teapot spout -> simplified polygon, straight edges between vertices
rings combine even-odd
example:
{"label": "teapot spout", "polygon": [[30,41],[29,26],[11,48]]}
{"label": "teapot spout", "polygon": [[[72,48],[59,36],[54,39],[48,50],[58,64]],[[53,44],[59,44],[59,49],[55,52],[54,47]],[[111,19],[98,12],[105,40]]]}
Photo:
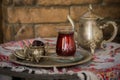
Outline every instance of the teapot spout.
{"label": "teapot spout", "polygon": [[74,22],[70,16],[71,15],[67,15],[67,19],[68,19],[72,26],[72,29],[75,30],[75,26]]}
{"label": "teapot spout", "polygon": [[77,41],[79,39],[77,37],[78,35],[76,29],[75,31],[75,26],[74,22],[70,16],[71,15],[67,15],[67,19],[68,19],[71,25],[73,30],[74,30],[74,36],[75,42],[77,42],[77,47],[79,45]]}

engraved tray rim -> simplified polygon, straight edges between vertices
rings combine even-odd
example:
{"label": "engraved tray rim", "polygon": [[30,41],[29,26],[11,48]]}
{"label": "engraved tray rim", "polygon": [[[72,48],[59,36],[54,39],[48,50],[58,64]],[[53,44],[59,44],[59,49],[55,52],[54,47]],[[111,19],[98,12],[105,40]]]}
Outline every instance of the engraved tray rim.
{"label": "engraved tray rim", "polygon": [[[83,55],[84,56],[82,60],[76,62],[71,62],[71,63],[61,63],[61,62],[57,62],[53,60],[47,59],[47,60],[44,60],[44,62],[47,62],[46,64],[41,64],[41,62],[40,63],[34,63],[34,62],[26,61],[26,62],[22,62],[25,61],[25,60],[22,61],[22,60],[20,61],[20,60],[17,60],[17,57],[14,54],[11,54],[9,55],[10,62],[13,62],[13,63],[19,64],[24,66],[29,66],[29,67],[36,67],[36,68],[41,68],[41,67],[44,67],[44,68],[51,68],[51,67],[69,67],[70,66],[80,65],[85,63],[89,61],[92,59],[92,55],[90,55],[90,53],[88,51],[85,51],[85,50],[80,50],[78,49],[77,51],[80,51],[81,55]],[[50,64],[47,63],[50,62]],[[51,61],[51,62],[50,61]],[[54,64],[53,64],[54,63]]]}

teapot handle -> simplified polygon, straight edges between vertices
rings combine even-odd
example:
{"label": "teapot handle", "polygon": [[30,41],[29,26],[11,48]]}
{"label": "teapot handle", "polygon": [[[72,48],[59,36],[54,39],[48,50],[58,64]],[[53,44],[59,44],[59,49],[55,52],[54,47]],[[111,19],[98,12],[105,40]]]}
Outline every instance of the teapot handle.
{"label": "teapot handle", "polygon": [[107,27],[108,27],[108,25],[112,24],[114,29],[113,34],[110,38],[111,39],[105,40],[103,40],[101,44],[101,48],[104,48],[104,43],[110,42],[116,37],[118,29],[116,25],[118,25],[116,23],[112,21],[108,21],[107,23],[100,27],[103,28],[103,29]]}

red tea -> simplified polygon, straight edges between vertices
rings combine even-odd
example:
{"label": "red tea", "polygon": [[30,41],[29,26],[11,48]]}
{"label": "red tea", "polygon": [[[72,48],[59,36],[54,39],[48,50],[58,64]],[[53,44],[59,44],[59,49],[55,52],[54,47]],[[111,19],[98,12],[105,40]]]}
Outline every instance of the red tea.
{"label": "red tea", "polygon": [[56,47],[56,51],[57,55],[62,56],[74,56],[74,55],[76,51],[76,46],[74,40],[74,32],[72,31],[66,31],[68,32],[62,31],[64,32],[60,32],[59,31],[58,36]]}

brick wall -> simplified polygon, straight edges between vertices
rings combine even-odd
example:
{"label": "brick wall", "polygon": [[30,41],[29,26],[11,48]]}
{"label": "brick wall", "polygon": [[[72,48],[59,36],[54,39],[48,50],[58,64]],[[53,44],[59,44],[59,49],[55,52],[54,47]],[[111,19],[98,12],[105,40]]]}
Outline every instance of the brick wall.
{"label": "brick wall", "polygon": [[2,0],[0,0],[0,43],[4,42],[3,41],[2,38],[3,40],[2,28],[2,8],[1,3],[2,5]]}
{"label": "brick wall", "polygon": [[[118,25],[118,29],[120,26],[119,27],[120,17],[120,0],[3,0],[2,9],[3,7],[3,34],[4,36],[3,41],[6,42],[14,40],[19,40],[31,38],[38,37],[56,37],[57,35],[57,33],[56,28],[65,26],[70,25],[66,17],[69,13],[76,23],[77,25],[79,21],[79,18],[88,10],[88,6],[89,4],[93,4],[94,11],[99,15],[107,18],[105,19],[108,20],[114,20]],[[106,29],[104,35],[105,33],[106,38],[109,38],[110,35],[108,34],[112,32],[112,31],[110,27]],[[118,37],[116,37],[115,41],[120,41],[120,38]],[[119,28],[118,36],[120,35],[120,30]]]}

